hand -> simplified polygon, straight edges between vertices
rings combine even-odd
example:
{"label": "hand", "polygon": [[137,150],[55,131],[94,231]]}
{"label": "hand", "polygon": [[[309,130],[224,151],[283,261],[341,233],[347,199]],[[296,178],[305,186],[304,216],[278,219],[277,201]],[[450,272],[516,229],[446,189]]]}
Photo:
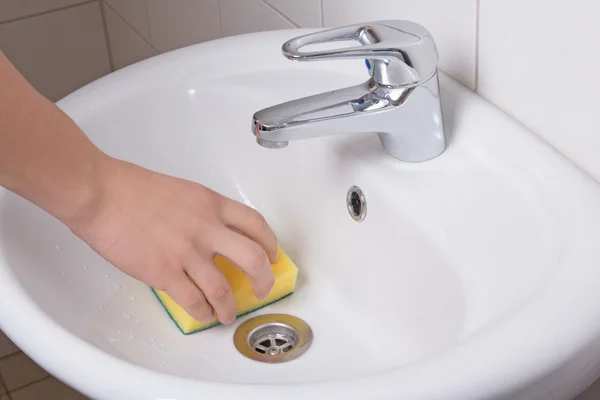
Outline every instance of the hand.
{"label": "hand", "polygon": [[122,271],[154,288],[165,291],[194,318],[203,322],[212,321],[216,315],[221,323],[229,324],[235,320],[237,309],[230,285],[214,263],[214,257],[218,254],[228,259],[246,273],[252,283],[255,295],[261,300],[267,297],[274,283],[274,277],[271,266],[277,259],[277,239],[264,218],[255,210],[221,195],[199,184],[153,172],[135,165],[106,157],[101,170],[101,194],[93,211],[68,224],[73,232],[91,246],[95,251]]}

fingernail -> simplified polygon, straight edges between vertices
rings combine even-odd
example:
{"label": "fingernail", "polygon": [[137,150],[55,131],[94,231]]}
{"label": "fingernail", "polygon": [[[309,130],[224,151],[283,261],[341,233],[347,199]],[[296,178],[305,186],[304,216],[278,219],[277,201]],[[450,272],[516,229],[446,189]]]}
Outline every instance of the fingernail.
{"label": "fingernail", "polygon": [[233,319],[229,319],[227,320],[221,321],[222,324],[227,325],[231,325],[235,320],[235,316]]}

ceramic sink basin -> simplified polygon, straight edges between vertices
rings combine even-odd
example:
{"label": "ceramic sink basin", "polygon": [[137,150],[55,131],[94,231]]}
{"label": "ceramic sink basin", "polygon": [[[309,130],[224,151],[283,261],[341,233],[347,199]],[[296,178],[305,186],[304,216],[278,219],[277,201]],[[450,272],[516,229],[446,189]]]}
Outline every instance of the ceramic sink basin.
{"label": "ceramic sink basin", "polygon": [[[442,156],[423,163],[402,163],[386,155],[377,134],[342,135],[291,142],[287,148],[277,150],[258,147],[249,128],[255,111],[288,100],[359,83],[368,77],[361,60],[294,63],[281,56],[281,44],[305,31],[291,30],[259,33],[216,40],[167,53],[117,71],[68,96],[58,103],[104,152],[160,172],[196,181],[259,210],[273,227],[283,247],[300,269],[296,294],[227,326],[221,326],[189,336],[182,336],[145,285],[117,271],[48,214],[7,191],[0,191],[0,326],[12,340],[48,371],[94,399],[296,399],[337,397],[347,399],[571,399],[600,374],[600,304],[600,249],[595,242],[600,236],[600,186],[551,147],[497,109],[443,73],[439,76],[449,144]],[[238,324],[256,315],[278,312],[300,317],[312,327],[315,342],[300,358],[281,364],[263,364],[241,356],[232,342]],[[367,199],[367,216],[361,223],[351,219],[346,206],[346,193],[354,184],[362,189]]]}

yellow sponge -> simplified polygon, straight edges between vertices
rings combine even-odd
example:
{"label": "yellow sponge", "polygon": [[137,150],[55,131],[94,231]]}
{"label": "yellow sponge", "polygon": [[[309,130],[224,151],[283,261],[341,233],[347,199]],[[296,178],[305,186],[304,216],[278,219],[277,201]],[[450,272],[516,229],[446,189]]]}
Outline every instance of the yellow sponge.
{"label": "yellow sponge", "polygon": [[[294,292],[297,278],[298,268],[281,248],[278,248],[278,261],[272,265],[275,278],[275,283],[267,299],[260,301],[255,296],[250,281],[246,275],[225,258],[217,255],[215,262],[217,266],[229,281],[237,306],[238,312],[237,317],[242,316],[280,300],[290,295]],[[152,289],[154,293],[164,308],[183,334],[189,334],[204,330],[219,324],[219,321],[215,318],[212,322],[204,323],[198,321],[192,317],[166,293],[160,290]]]}

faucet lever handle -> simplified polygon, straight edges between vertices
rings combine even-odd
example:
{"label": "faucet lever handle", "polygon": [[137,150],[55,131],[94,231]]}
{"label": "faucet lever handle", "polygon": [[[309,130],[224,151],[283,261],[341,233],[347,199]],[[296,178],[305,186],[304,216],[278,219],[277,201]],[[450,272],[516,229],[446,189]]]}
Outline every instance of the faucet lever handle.
{"label": "faucet lever handle", "polygon": [[[378,84],[392,86],[413,86],[421,84],[431,78],[437,70],[438,52],[431,34],[422,26],[409,21],[395,20],[385,20],[338,27],[317,32],[297,37],[285,42],[282,47],[283,54],[289,59],[299,61],[357,58],[367,59],[372,77]],[[358,46],[316,51],[300,51],[303,46],[345,41],[351,40],[358,42]]]}

